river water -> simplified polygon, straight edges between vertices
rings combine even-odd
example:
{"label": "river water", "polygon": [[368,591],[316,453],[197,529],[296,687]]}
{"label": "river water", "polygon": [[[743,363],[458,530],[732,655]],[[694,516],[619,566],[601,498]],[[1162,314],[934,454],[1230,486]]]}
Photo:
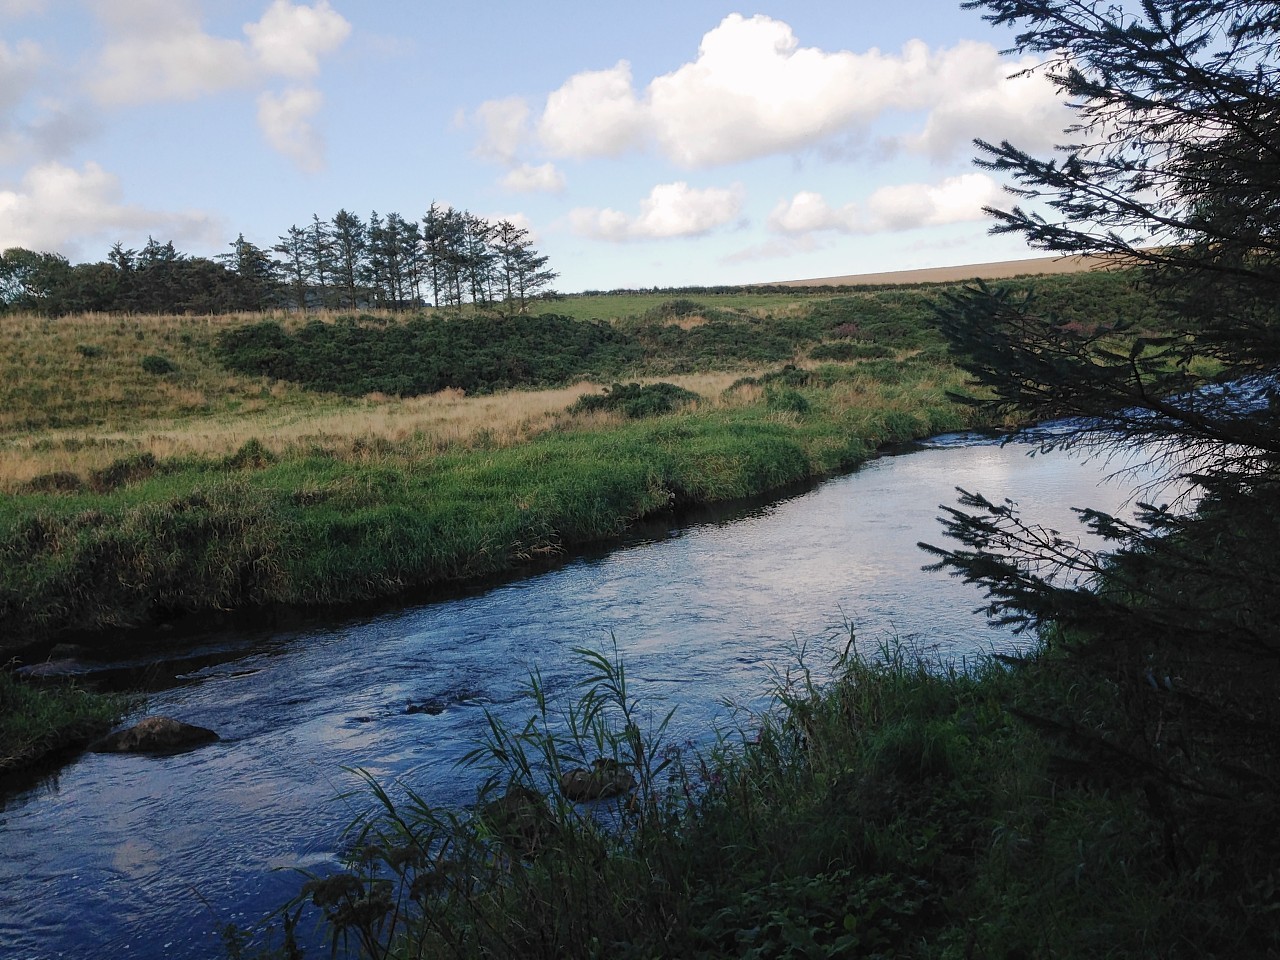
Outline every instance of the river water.
{"label": "river water", "polygon": [[[485,710],[522,721],[532,711],[523,691],[534,669],[552,694],[570,694],[585,671],[573,648],[617,645],[635,694],[660,713],[675,706],[674,738],[706,743],[710,730],[737,722],[726,702],[762,706],[772,675],[794,664],[797,646],[836,636],[851,621],[865,646],[895,638],[952,660],[1029,642],[986,627],[977,590],[943,574],[923,572],[918,540],[942,543],[938,505],[954,503],[956,486],[1015,499],[1028,515],[1063,531],[1076,530],[1071,505],[1123,510],[1137,481],[1100,483],[1117,465],[1053,454],[1031,457],[1035,445],[956,434],[875,461],[802,494],[707,522],[662,530],[600,556],[574,558],[549,571],[465,596],[286,632],[213,632],[181,638],[182,658],[151,664],[158,656],[135,650],[130,668],[153,688],[143,710],[214,728],[222,742],[184,755],[161,757],[86,754],[52,776],[0,801],[0,959],[61,957],[210,958],[222,955],[218,931],[226,922],[251,923],[289,897],[300,883],[294,868],[325,869],[342,850],[342,828],[371,802],[349,770],[360,767],[386,783],[402,782],[436,803],[462,806],[474,796],[477,774],[454,767],[481,732]],[[407,706],[431,701],[433,712],[407,712]]]}

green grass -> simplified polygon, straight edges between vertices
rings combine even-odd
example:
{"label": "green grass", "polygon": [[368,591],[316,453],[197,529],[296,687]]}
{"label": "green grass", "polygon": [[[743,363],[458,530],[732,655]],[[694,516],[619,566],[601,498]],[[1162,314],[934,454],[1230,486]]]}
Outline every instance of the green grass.
{"label": "green grass", "polygon": [[245,458],[239,470],[219,460],[131,461],[105,472],[97,490],[6,496],[0,506],[0,621],[30,640],[64,631],[153,623],[180,613],[275,604],[327,604],[388,595],[412,586],[482,577],[578,545],[615,538],[634,520],[675,507],[743,499],[857,464],[882,444],[962,427],[963,414],[943,396],[956,377],[933,365],[907,363],[889,385],[850,368],[822,368],[784,404],[767,389],[755,402],[733,403],[648,419],[552,430],[518,446],[438,452],[409,442],[383,445],[363,459],[340,459],[318,452],[278,458]]}
{"label": "green grass", "polygon": [[0,774],[33,765],[50,754],[82,746],[108,730],[127,710],[127,698],[101,695],[78,687],[37,686],[21,681],[7,671],[0,671]]}
{"label": "green grass", "polygon": [[[1202,846],[1198,860],[1179,864],[1164,856],[1168,831],[1139,786],[1107,786],[1063,769],[1054,742],[1014,714],[1063,699],[1092,705],[1101,724],[1118,710],[1107,685],[1082,678],[1045,650],[1014,666],[972,661],[962,670],[923,663],[895,645],[864,656],[850,646],[827,662],[798,664],[776,687],[774,705],[704,755],[668,742],[669,715],[652,714],[628,693],[624,665],[608,654],[585,650],[581,694],[555,703],[532,677],[527,722],[509,728],[494,721],[469,758],[489,776],[469,814],[433,808],[407,786],[363,781],[371,812],[352,825],[349,858],[340,872],[311,878],[282,914],[291,926],[317,924],[345,955],[367,957],[909,957],[949,960],[971,957],[1270,957],[1280,946],[1280,927],[1265,913],[1274,898],[1256,881],[1275,867],[1250,851]],[[635,789],[614,799],[574,803],[563,795],[564,774],[598,763],[633,774]],[[250,954],[245,930],[228,934],[242,957]]]}

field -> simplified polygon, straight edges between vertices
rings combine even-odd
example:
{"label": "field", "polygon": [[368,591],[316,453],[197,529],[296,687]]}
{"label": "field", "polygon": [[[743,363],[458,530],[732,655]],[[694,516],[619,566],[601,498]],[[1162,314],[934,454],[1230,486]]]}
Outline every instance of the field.
{"label": "field", "polygon": [[[593,295],[552,303],[558,313],[516,318],[430,315],[0,318],[0,623],[9,646],[66,634],[160,623],[190,612],[353,601],[433,583],[488,575],[591,541],[608,540],[641,516],[687,505],[752,496],[853,466],[883,444],[965,426],[970,412],[947,398],[964,385],[932,323],[934,299],[947,288],[890,286],[825,291],[678,291]],[[1146,306],[1121,274],[1093,273],[1019,281],[1068,322],[1099,322],[1111,314],[1141,315]]]}

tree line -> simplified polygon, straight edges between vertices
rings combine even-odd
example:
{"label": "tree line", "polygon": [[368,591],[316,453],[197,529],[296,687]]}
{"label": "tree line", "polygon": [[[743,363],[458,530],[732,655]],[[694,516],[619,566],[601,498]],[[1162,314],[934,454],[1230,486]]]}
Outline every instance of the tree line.
{"label": "tree line", "polygon": [[548,257],[537,252],[527,230],[506,219],[493,223],[464,211],[433,204],[422,218],[413,221],[397,213],[371,213],[367,219],[344,209],[325,221],[315,214],[306,226],[293,225],[267,250],[238,235],[227,253],[210,258],[187,255],[151,237],[140,250],[114,244],[104,262],[73,264],[60,254],[13,247],[0,254],[0,310],[34,312],[54,316],[85,312],[206,314],[274,309],[411,309],[426,306],[460,309],[464,304],[501,309],[508,314],[525,313],[531,300],[547,293],[557,273],[548,267]]}

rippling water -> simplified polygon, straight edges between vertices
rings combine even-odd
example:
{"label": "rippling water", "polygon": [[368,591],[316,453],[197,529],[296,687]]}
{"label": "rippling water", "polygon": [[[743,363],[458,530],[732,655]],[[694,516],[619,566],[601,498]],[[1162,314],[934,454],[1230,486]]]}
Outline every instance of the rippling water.
{"label": "rippling water", "polygon": [[[51,778],[5,800],[0,812],[0,957],[220,957],[219,927],[256,920],[297,890],[295,867],[324,867],[339,853],[342,827],[368,803],[345,768],[361,768],[386,781],[400,780],[436,803],[463,805],[474,795],[475,778],[453,766],[480,733],[484,709],[521,720],[530,708],[521,694],[533,669],[552,692],[568,693],[583,673],[571,649],[617,642],[636,695],[662,709],[678,707],[674,736],[703,742],[713,725],[731,722],[725,700],[760,706],[772,673],[794,662],[796,643],[834,634],[848,617],[865,644],[896,637],[952,658],[1020,642],[984,626],[976,591],[945,575],[922,572],[917,540],[939,542],[938,504],[954,502],[954,486],[1017,499],[1029,514],[1063,530],[1074,529],[1071,505],[1119,508],[1134,484],[1097,485],[1113,466],[1056,455],[1029,457],[1027,444],[998,445],[967,435],[938,439],[909,454],[884,457],[798,496],[721,521],[674,529],[599,557],[574,560],[546,573],[462,598],[292,632],[184,637],[187,659],[153,668],[147,710],[219,730],[221,743],[173,757],[85,755]],[[436,715],[405,711],[430,699],[446,709]]]}

